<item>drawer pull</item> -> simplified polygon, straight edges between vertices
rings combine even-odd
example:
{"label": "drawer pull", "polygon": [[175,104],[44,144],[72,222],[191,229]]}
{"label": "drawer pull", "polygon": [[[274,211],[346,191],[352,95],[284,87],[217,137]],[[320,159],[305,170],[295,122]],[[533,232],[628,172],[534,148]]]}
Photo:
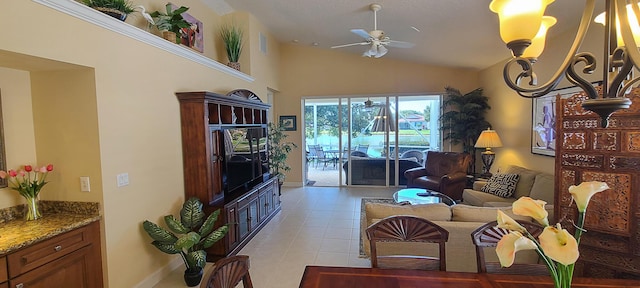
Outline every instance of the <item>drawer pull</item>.
{"label": "drawer pull", "polygon": [[54,247],[54,249],[57,253],[58,252],[62,249],[62,246],[60,245],[58,245]]}
{"label": "drawer pull", "polygon": [[20,284],[16,284],[15,288],[23,288],[24,286],[24,284],[22,283],[18,283]]}

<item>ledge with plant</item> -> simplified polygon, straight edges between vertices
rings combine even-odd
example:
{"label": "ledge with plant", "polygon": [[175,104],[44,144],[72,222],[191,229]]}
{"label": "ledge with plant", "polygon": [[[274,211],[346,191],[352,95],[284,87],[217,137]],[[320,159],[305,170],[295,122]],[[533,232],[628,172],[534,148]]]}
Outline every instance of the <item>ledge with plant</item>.
{"label": "ledge with plant", "polygon": [[86,5],[92,8],[122,21],[124,21],[128,15],[134,12],[134,7],[131,1],[125,0],[83,0],[82,2]]}
{"label": "ledge with plant", "polygon": [[237,70],[240,70],[239,60],[243,49],[243,30],[239,27],[235,25],[230,24],[226,24],[220,27],[220,35],[222,39],[229,62],[227,65]]}

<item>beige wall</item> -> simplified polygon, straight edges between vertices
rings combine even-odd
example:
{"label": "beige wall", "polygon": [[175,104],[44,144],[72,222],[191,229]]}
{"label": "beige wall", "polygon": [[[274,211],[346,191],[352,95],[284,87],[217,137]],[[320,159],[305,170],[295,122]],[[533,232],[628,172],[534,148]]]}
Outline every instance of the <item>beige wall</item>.
{"label": "beige wall", "polygon": [[[506,60],[481,71],[480,76],[481,85],[485,90],[485,94],[490,97],[489,103],[492,107],[487,118],[493,124],[493,128],[499,133],[504,146],[495,149],[496,159],[492,168],[493,172],[512,164],[550,173],[554,173],[555,157],[532,154],[530,146],[532,125],[531,121],[532,109],[532,100],[521,97],[508,87],[505,83],[502,74]],[[575,30],[570,30],[547,41],[547,48],[534,67],[539,79],[539,84],[545,83],[558,68],[564,59],[575,36]],[[603,28],[599,25],[592,25],[580,51],[590,52],[594,53],[598,60],[599,69],[593,74],[585,78],[590,81],[596,81],[602,78],[602,34]],[[560,88],[574,85],[565,79],[557,86]],[[505,54],[508,58],[509,52],[505,46]]]}
{"label": "beige wall", "polygon": [[[149,245],[151,240],[140,227],[145,218],[158,223],[163,215],[177,213],[183,201],[182,153],[178,101],[173,92],[204,90],[222,93],[239,88],[252,90],[265,99],[268,87],[278,87],[276,74],[278,46],[270,46],[270,55],[246,58],[258,60],[257,68],[244,71],[250,73],[255,69],[255,81],[248,82],[202,65],[157,48],[30,1],[10,1],[1,13],[0,26],[14,27],[21,22],[20,29],[8,29],[2,36],[10,41],[0,41],[0,68],[0,76],[7,147],[7,160],[10,168],[29,163],[53,163],[56,168],[41,196],[47,200],[100,201],[103,213],[103,259],[108,287],[132,287],[144,281],[146,277],[162,277],[162,268],[178,256],[166,255]],[[205,23],[205,56],[218,60],[216,27],[221,18],[198,0],[180,2],[193,8],[188,12]],[[23,203],[14,191],[3,188],[0,192],[0,209]],[[79,192],[79,176],[91,176],[91,192]],[[116,187],[116,174],[129,173],[130,186]],[[141,2],[150,10],[163,9],[162,2]],[[145,28],[140,15],[128,18],[127,22]],[[263,27],[253,23],[249,35],[257,34]],[[244,53],[254,53],[252,48]]]}
{"label": "beige wall", "polygon": [[[275,93],[274,114],[275,120],[280,115],[296,115],[298,120],[297,127],[302,127],[301,104],[302,98],[312,96],[326,97],[350,95],[418,93],[436,93],[444,91],[445,86],[455,87],[466,93],[480,86],[477,72],[468,70],[440,67],[393,60],[386,58],[375,59],[333,50],[320,49],[292,44],[283,44],[281,48],[280,74],[281,84],[280,93]],[[286,179],[288,185],[300,185],[302,181],[302,154],[304,150],[302,144],[303,131],[299,128],[297,132],[290,132],[288,140],[297,144],[299,148],[294,150],[287,161],[292,168]],[[402,53],[399,49],[389,53]]]}

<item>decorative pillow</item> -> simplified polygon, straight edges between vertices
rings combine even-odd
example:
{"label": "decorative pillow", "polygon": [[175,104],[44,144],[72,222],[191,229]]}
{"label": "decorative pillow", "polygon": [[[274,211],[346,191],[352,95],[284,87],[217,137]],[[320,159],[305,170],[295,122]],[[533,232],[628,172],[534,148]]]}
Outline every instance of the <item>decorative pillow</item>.
{"label": "decorative pillow", "polygon": [[518,182],[519,178],[519,174],[494,174],[489,180],[486,185],[481,188],[481,191],[505,198],[509,198],[514,194],[516,186]]}

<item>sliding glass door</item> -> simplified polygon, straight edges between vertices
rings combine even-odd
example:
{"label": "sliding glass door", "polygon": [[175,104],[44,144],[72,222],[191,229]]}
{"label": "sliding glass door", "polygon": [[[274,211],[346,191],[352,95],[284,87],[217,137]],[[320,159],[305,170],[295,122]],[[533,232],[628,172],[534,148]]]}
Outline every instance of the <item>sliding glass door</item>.
{"label": "sliding glass door", "polygon": [[422,95],[418,96],[385,96],[326,98],[313,98],[305,99],[305,140],[308,166],[307,185],[324,186],[355,185],[370,186],[397,186],[406,184],[403,174],[405,170],[422,165],[427,150],[437,150],[441,147],[437,124],[440,111],[440,95]]}

